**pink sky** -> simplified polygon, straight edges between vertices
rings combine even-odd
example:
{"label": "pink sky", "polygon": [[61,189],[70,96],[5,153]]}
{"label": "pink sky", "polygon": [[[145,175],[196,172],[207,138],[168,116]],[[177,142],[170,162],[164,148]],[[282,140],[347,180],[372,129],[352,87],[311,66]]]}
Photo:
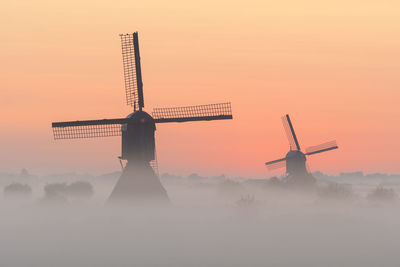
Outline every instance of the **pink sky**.
{"label": "pink sky", "polygon": [[119,34],[138,30],[140,39],[145,99],[145,109],[150,112],[153,107],[162,107],[214,103],[232,101],[234,121],[207,122],[160,125],[157,131],[157,151],[161,171],[182,174],[194,172],[205,175],[237,175],[261,177],[280,173],[268,173],[263,162],[283,156],[289,148],[280,119],[286,113],[290,114],[303,148],[336,139],[341,149],[309,158],[310,169],[334,174],[342,171],[389,172],[400,172],[397,155],[400,148],[399,102],[400,38],[400,1],[335,1],[328,5],[319,1],[246,1],[246,5],[205,1],[192,4],[185,1],[155,1],[143,3],[116,1],[104,3],[97,1],[18,1],[4,0],[0,12],[1,37],[0,48],[0,124],[0,171],[17,171],[24,167],[36,172],[73,171],[99,173],[119,170],[120,139],[116,137],[93,140],[55,142],[52,138],[51,121],[124,117],[131,111],[125,106]]}

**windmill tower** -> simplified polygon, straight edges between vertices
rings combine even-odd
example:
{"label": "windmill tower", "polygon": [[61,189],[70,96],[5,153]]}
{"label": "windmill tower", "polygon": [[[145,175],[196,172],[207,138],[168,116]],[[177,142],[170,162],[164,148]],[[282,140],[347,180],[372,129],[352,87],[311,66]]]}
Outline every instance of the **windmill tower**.
{"label": "windmill tower", "polygon": [[113,202],[120,201],[149,202],[168,202],[168,196],[153,168],[151,167],[156,159],[155,150],[155,136],[156,124],[164,123],[221,120],[232,119],[231,103],[225,103],[205,105],[167,108],[155,108],[151,115],[143,110],[144,106],[143,86],[140,59],[138,33],[129,34],[121,34],[122,53],[126,95],[126,103],[133,107],[133,112],[124,118],[79,121],[57,122],[52,123],[55,140],[62,139],[91,138],[100,137],[121,136],[122,148],[120,159],[127,161],[122,174],[111,194],[109,200]]}
{"label": "windmill tower", "polygon": [[296,135],[291,121],[289,115],[282,116],[283,125],[290,145],[290,150],[285,157],[277,160],[271,161],[265,163],[269,169],[275,169],[287,166],[286,167],[286,177],[285,181],[288,183],[298,185],[309,185],[315,183],[315,178],[307,171],[306,164],[306,156],[308,156],[324,152],[338,148],[336,141],[332,141],[328,142],[315,146],[309,147],[306,150],[306,154],[302,152]]}

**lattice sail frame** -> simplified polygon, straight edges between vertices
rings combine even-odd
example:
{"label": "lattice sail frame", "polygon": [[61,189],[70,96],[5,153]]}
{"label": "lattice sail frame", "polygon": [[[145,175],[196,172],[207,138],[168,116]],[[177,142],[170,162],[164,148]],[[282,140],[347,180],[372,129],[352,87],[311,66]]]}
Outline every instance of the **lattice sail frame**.
{"label": "lattice sail frame", "polygon": [[154,160],[150,161],[149,163],[153,170],[160,179],[159,168],[158,164],[157,151],[156,146],[155,144],[154,153],[155,157]]}
{"label": "lattice sail frame", "polygon": [[100,120],[82,121],[62,122],[52,123],[54,139],[56,140],[63,139],[72,139],[95,138],[99,137],[122,136],[122,128],[127,121],[124,119],[112,119],[108,120]]}
{"label": "lattice sail frame", "polygon": [[332,141],[326,142],[322,144],[315,146],[313,146],[306,148],[306,154],[314,154],[331,150],[339,148],[338,147],[336,140],[334,140]]}
{"label": "lattice sail frame", "polygon": [[123,63],[124,79],[126,95],[126,104],[134,107],[134,111],[144,106],[143,95],[143,88],[141,72],[140,59],[138,40],[138,33],[136,32],[132,34],[120,34],[121,42],[122,53]]}
{"label": "lattice sail frame", "polygon": [[273,170],[286,167],[286,158],[278,160],[277,160],[273,162],[267,162],[266,165],[268,170]]}
{"label": "lattice sail frame", "polygon": [[[282,121],[285,131],[291,150],[300,150],[300,146],[298,144],[298,140],[297,142],[293,127],[291,124],[290,119],[288,115],[286,115],[281,117]],[[292,131],[293,128],[293,133]]]}
{"label": "lattice sail frame", "polygon": [[162,108],[155,108],[152,113],[152,117],[159,123],[166,122],[181,122],[188,121],[209,120],[232,119],[232,112],[231,103],[217,103],[219,104],[214,104],[191,106],[182,107]]}

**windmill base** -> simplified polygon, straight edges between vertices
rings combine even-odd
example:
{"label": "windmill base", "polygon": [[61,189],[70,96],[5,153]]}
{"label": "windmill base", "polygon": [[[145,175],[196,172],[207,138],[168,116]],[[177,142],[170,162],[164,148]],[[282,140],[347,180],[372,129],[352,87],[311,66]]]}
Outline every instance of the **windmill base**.
{"label": "windmill base", "polygon": [[162,185],[158,177],[148,162],[128,162],[114,188],[109,198],[109,203],[120,203],[145,205],[150,204],[165,204],[170,202],[166,191]]}
{"label": "windmill base", "polygon": [[311,174],[307,173],[303,173],[301,174],[297,174],[295,175],[291,174],[284,178],[284,181],[287,185],[297,187],[312,187],[316,184],[316,180]]}

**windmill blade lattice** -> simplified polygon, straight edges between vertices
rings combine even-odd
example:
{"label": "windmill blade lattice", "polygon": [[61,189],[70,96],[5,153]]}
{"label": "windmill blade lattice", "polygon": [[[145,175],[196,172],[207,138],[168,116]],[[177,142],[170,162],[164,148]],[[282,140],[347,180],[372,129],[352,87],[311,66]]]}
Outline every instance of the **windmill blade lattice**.
{"label": "windmill blade lattice", "polygon": [[269,162],[266,163],[266,164],[268,170],[273,170],[286,167],[286,159],[284,158],[282,159]]}
{"label": "windmill blade lattice", "polygon": [[301,150],[300,149],[299,143],[298,141],[292,124],[290,119],[289,115],[286,115],[282,117],[282,121],[291,149]]}
{"label": "windmill blade lattice", "polygon": [[140,58],[139,48],[138,33],[136,32],[132,34],[120,34],[121,41],[124,75],[126,95],[126,101],[127,105],[133,106],[135,111],[138,107],[140,109],[144,107],[143,90],[142,75],[141,71]]}
{"label": "windmill blade lattice", "polygon": [[154,160],[150,161],[149,163],[152,168],[156,174],[158,178],[159,176],[160,178],[159,170],[158,161],[157,154],[157,150],[155,145],[154,152]]}
{"label": "windmill blade lattice", "polygon": [[126,123],[126,119],[107,119],[103,120],[76,121],[64,122],[56,122],[52,124],[54,139],[72,139],[93,138],[100,137],[121,136],[121,130],[122,124]]}
{"label": "windmill blade lattice", "polygon": [[306,151],[306,155],[311,155],[315,154],[320,153],[331,150],[336,149],[338,148],[336,140],[332,141],[330,141],[316,146],[312,146],[307,148]]}
{"label": "windmill blade lattice", "polygon": [[227,119],[232,119],[232,114],[231,103],[218,103],[220,104],[215,104],[192,106],[183,107],[161,108],[155,108],[152,113],[153,118],[155,119],[156,123],[179,122],[198,121],[220,120]]}

